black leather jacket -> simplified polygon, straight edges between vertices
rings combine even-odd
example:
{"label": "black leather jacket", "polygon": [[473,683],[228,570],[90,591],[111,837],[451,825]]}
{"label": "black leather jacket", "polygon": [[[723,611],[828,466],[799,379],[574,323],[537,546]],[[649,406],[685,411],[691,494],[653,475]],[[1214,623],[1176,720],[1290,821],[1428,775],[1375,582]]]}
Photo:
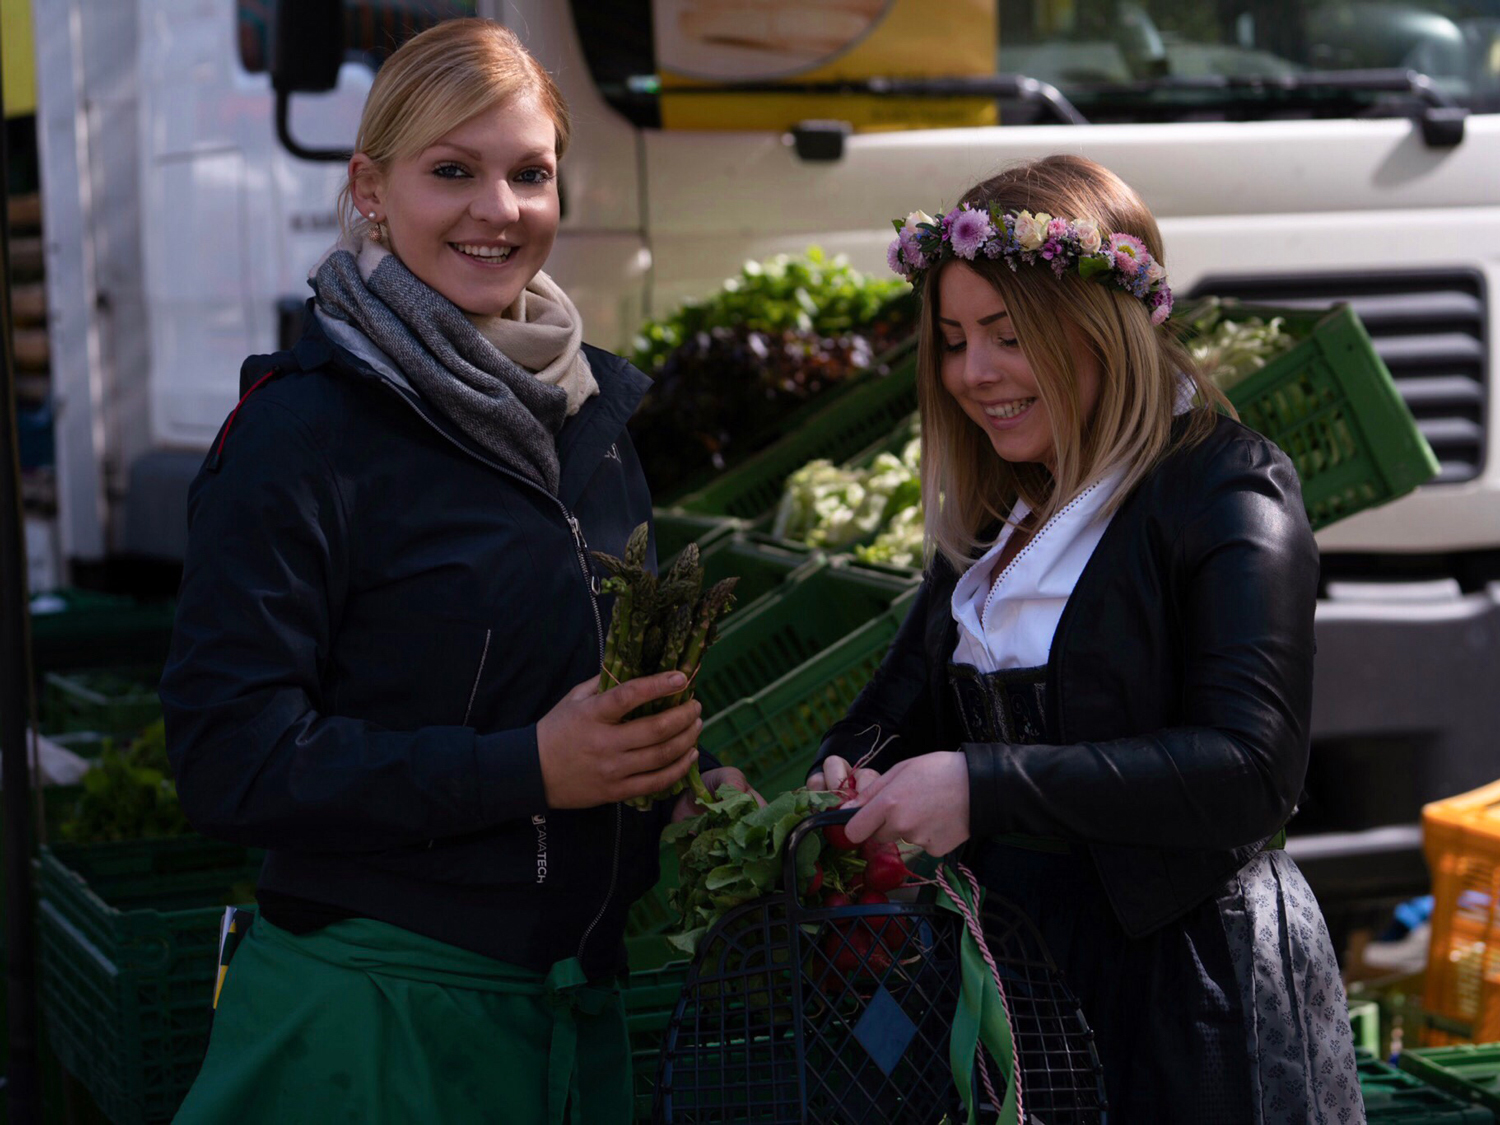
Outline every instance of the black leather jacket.
{"label": "black leather jacket", "polygon": [[1116,512],[1069,600],[1054,637],[1047,669],[1049,745],[960,744],[945,674],[957,637],[949,603],[958,575],[939,559],[930,569],[909,616],[874,678],[823,742],[819,760],[832,753],[855,761],[871,747],[872,725],[899,735],[873,764],[882,770],[904,757],[961,747],[968,760],[972,836],[1019,833],[1085,842],[1125,931],[1137,937],[1174,919],[1208,896],[1272,838],[1292,814],[1304,780],[1309,744],[1318,556],[1292,463],[1272,442],[1223,416],[1206,439],[1169,455]]}

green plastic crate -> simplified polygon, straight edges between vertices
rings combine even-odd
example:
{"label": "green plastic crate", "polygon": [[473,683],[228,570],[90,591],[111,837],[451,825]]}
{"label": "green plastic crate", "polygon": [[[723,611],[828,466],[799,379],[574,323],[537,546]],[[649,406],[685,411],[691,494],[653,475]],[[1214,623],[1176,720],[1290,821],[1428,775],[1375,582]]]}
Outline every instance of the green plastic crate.
{"label": "green plastic crate", "polygon": [[887,433],[842,463],[845,468],[868,468],[879,453],[889,453],[899,457],[911,440],[917,437],[920,431],[920,416],[915,412],[902,419]]}
{"label": "green plastic crate", "polygon": [[663,572],[689,542],[696,542],[702,551],[742,530],[747,526],[744,521],[728,517],[706,516],[700,513],[656,509],[652,512],[658,569]]}
{"label": "green plastic crate", "polygon": [[822,650],[788,674],[714,716],[700,735],[700,746],[727,764],[737,765],[767,800],[802,784],[826,730],[843,717],[856,696],[869,682],[899,630],[917,590],[912,584],[880,616]]}
{"label": "green plastic crate", "polygon": [[1494,1117],[1486,1108],[1469,1104],[1379,1060],[1363,1050],[1357,1052],[1358,1076],[1368,1122],[1372,1125],[1494,1125]]}
{"label": "green plastic crate", "polygon": [[[814,655],[768,685],[708,719],[699,737],[700,747],[724,763],[742,768],[750,782],[768,799],[803,782],[825,731],[841,718],[870,679],[894,639],[916,595],[917,586],[909,581],[902,593],[878,615],[850,633],[820,646]],[[677,920],[667,898],[678,879],[675,849],[663,846],[660,858],[662,874],[654,888],[634,904],[627,919],[627,933],[634,935],[661,934]]]}
{"label": "green plastic crate", "polygon": [[97,732],[129,742],[145,727],[160,718],[162,713],[157,688],[162,669],[158,664],[67,672],[49,672],[44,676],[42,704],[44,733]]}
{"label": "green plastic crate", "polygon": [[676,506],[684,511],[733,516],[753,520],[771,511],[779,500],[788,475],[817,457],[839,462],[857,454],[888,433],[916,409],[916,353],[910,352],[886,374],[864,380],[831,402],[821,402],[816,412],[787,421],[784,437],[736,467],[723,472],[705,486],[680,498]]}
{"label": "green plastic crate", "polygon": [[723,621],[731,620],[733,615],[751,610],[764,598],[774,595],[786,582],[801,579],[826,566],[828,562],[823,555],[803,545],[780,541],[759,533],[740,533],[713,543],[701,553],[705,587],[728,577],[738,577],[734,607]]}
{"label": "green plastic crate", "polygon": [[890,568],[865,567],[839,560],[785,582],[778,591],[730,619],[709,653],[694,691],[710,718],[739,701],[758,692],[888,609],[894,600],[917,584],[917,576]]}
{"label": "green plastic crate", "polygon": [[259,852],[195,837],[82,845],[58,844],[42,849],[37,864],[41,1004],[50,1041],[64,1067],[79,1079],[115,1125],[169,1121],[196,1075],[206,1049],[219,927],[224,907],[237,897],[231,890],[254,880],[261,864]]}
{"label": "green plastic crate", "polygon": [[1404,1050],[1399,1059],[1401,1069],[1420,1078],[1429,1085],[1445,1090],[1459,1098],[1483,1106],[1492,1113],[1500,1114],[1500,1044],[1462,1045]]}
{"label": "green plastic crate", "polygon": [[1344,304],[1324,313],[1239,305],[1235,313],[1284,318],[1289,331],[1303,341],[1227,391],[1243,422],[1277,443],[1291,458],[1300,477],[1305,506],[1314,529],[1401,496],[1436,476],[1440,467],[1357,316]]}
{"label": "green plastic crate", "polygon": [[688,962],[679,960],[644,971],[632,971],[627,984],[622,991],[633,1067],[634,1121],[642,1124],[651,1122],[651,1107],[660,1055],[668,1025],[685,980]]}

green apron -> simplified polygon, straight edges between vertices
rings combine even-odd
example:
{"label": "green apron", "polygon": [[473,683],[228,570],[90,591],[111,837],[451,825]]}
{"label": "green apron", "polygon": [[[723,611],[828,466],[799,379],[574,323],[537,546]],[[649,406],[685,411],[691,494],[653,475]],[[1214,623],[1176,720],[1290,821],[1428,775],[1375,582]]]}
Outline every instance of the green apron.
{"label": "green apron", "polygon": [[227,971],[205,1062],[175,1121],[180,1125],[264,1120],[285,1123],[372,1125],[418,1122],[503,1122],[526,1125],[627,1125],[632,1115],[630,1050],[621,995],[614,985],[588,984],[576,959],[560,961],[544,976],[371,920],[347,920],[299,937],[258,918],[240,944]]}

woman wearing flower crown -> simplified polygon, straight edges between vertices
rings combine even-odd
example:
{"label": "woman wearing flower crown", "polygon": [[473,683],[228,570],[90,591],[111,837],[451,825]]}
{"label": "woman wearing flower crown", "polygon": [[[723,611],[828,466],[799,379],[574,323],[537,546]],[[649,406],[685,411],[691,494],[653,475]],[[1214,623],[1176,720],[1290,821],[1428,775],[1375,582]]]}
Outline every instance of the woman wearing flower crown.
{"label": "woman wearing flower crown", "polygon": [[[558,165],[569,142],[569,115],[551,78],[510,31],[487,19],[446,21],[408,41],[385,62],[370,89],[341,201],[346,234],[313,269],[305,336],[291,350],[246,361],[242,397],[192,488],[190,542],[162,696],[181,803],[202,832],[269,850],[256,893],[260,911],[227,967],[207,1058],[178,1121],[407,1122],[627,1123],[633,1115],[630,1052],[620,992],[627,908],[657,881],[660,830],[692,803],[659,801],[642,813],[619,802],[660,792],[689,770],[701,721],[697,702],[621,722],[638,704],[683,688],[680,674],[637,679],[597,694],[605,612],[588,548],[621,555],[634,526],[650,518],[650,495],[624,425],[649,382],[622,359],[586,344],[577,308],[542,269],[559,229]],[[739,771],[709,769],[706,783],[745,785]]]}
{"label": "woman wearing flower crown", "polygon": [[935,220],[919,212],[899,225],[889,260],[923,295],[918,372],[928,569],[912,611],[875,677],[826,738],[810,785],[856,787],[850,839],[908,840],[939,856],[963,846],[982,883],[1032,918],[1096,1033],[1112,1123],[1346,1122],[1364,1119],[1344,993],[1325,924],[1306,882],[1281,845],[1304,780],[1308,751],[1318,556],[1291,462],[1270,442],[1234,421],[1222,396],[1200,376],[1167,322],[1172,305],[1156,222],[1138,196],[1112,173],[1085,159],[1058,155],[1007,171],[970,189],[958,207]]}

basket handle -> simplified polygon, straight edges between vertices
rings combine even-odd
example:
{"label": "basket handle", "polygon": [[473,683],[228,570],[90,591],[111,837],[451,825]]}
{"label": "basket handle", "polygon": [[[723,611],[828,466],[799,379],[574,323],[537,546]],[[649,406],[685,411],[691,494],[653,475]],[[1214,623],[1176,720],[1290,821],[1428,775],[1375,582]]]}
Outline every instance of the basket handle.
{"label": "basket handle", "polygon": [[796,875],[796,855],[803,839],[812,832],[834,825],[848,823],[858,810],[854,808],[837,808],[814,813],[799,823],[791,832],[784,843],[783,866],[783,886],[792,900],[799,900]]}

